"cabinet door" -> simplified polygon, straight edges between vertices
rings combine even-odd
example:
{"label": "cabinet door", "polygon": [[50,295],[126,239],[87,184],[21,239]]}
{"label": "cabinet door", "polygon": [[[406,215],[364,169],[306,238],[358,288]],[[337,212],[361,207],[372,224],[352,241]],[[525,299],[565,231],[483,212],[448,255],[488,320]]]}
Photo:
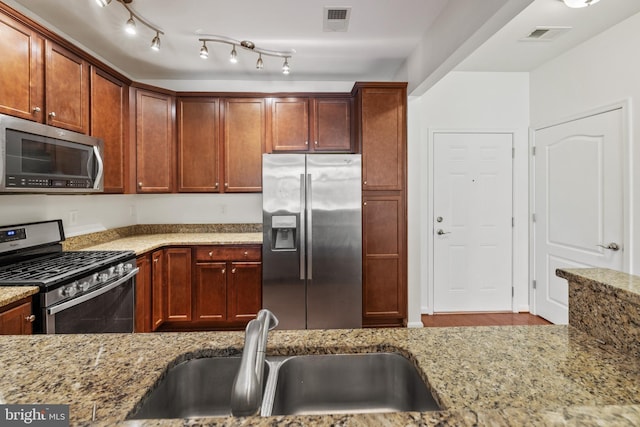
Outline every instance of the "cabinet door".
{"label": "cabinet door", "polygon": [[128,96],[128,87],[122,82],[95,67],[92,67],[91,78],[91,100],[90,104],[91,116],[90,135],[103,139],[104,143],[104,193],[123,193],[125,189],[125,175],[126,165],[125,150],[126,144],[125,136],[127,131],[125,119]]}
{"label": "cabinet door", "polygon": [[273,151],[307,151],[309,148],[309,98],[273,98],[271,101],[271,146]]}
{"label": "cabinet door", "polygon": [[0,313],[0,335],[28,335],[32,334],[32,323],[34,319],[32,316],[32,309],[31,298],[28,298],[25,302],[19,301],[17,305]]}
{"label": "cabinet door", "polygon": [[191,291],[192,287],[191,276],[191,248],[169,248],[165,250],[166,274],[166,322],[189,322],[192,318],[192,295]]}
{"label": "cabinet door", "polygon": [[42,121],[44,114],[43,89],[44,85],[43,60],[43,40],[38,34],[4,14],[0,14],[0,74],[2,81],[0,85],[0,112],[25,119],[37,121]]}
{"label": "cabinet door", "polygon": [[151,254],[152,300],[152,330],[155,331],[164,323],[166,316],[165,306],[166,294],[165,283],[166,279],[164,257],[163,250],[157,250]]}
{"label": "cabinet door", "polygon": [[231,322],[247,322],[256,316],[262,305],[262,264],[259,262],[229,262],[231,270],[228,280],[228,291],[229,295],[228,304],[228,320]]}
{"label": "cabinet door", "polygon": [[135,327],[135,332],[151,332],[151,311],[152,297],[151,293],[152,279],[151,263],[149,254],[137,257],[136,262],[139,271],[136,276]]}
{"label": "cabinet door", "polygon": [[196,321],[217,321],[222,322],[226,320],[227,316],[227,266],[225,262],[208,262],[204,263],[197,263],[195,269],[195,276],[194,316]]}
{"label": "cabinet door", "polygon": [[350,98],[315,98],[312,104],[312,128],[313,134],[311,139],[313,144],[313,151],[346,152],[352,152],[351,115],[351,104],[352,102]]}
{"label": "cabinet door", "polygon": [[185,98],[178,100],[177,112],[178,130],[178,192],[218,192],[219,185],[219,100],[215,98]]}
{"label": "cabinet door", "polygon": [[78,56],[51,41],[45,40],[45,87],[46,115],[45,119],[47,124],[77,132],[87,134],[89,126],[89,64]]}
{"label": "cabinet door", "polygon": [[362,153],[363,159],[363,190],[400,190],[404,189],[406,153],[406,88],[363,88],[360,93]]}
{"label": "cabinet door", "polygon": [[363,206],[363,310],[364,324],[378,323],[389,324],[402,322],[406,315],[406,304],[405,253],[406,239],[404,229],[404,218],[403,197],[399,193],[389,195],[365,195]]}
{"label": "cabinet door", "polygon": [[171,192],[173,188],[174,165],[175,163],[173,135],[173,98],[167,95],[143,90],[136,90],[136,135],[137,169],[137,193],[156,193]]}
{"label": "cabinet door", "polygon": [[235,98],[224,100],[222,113],[223,129],[224,163],[224,192],[259,192],[263,189],[261,185],[262,177],[262,155],[265,151],[265,125],[266,121],[265,100],[261,98]]}

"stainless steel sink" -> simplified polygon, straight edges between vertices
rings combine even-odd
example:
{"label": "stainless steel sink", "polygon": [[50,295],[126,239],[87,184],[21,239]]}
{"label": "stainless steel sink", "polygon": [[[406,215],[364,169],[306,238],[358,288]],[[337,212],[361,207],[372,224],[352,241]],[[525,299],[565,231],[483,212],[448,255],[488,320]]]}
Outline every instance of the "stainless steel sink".
{"label": "stainless steel sink", "polygon": [[[211,358],[191,359],[181,363],[169,369],[166,374],[143,402],[139,409],[126,418],[130,419],[152,419],[218,416],[231,416],[230,404],[232,385],[240,364],[241,357],[213,357]],[[268,376],[269,368],[265,365],[264,385]]]}
{"label": "stainless steel sink", "polygon": [[411,411],[432,411],[440,408],[412,363],[401,355],[393,353],[368,353],[364,354],[315,355],[296,356],[285,359],[278,368],[277,379],[273,396],[267,395],[264,404],[268,406],[272,397],[271,415],[290,415]]}

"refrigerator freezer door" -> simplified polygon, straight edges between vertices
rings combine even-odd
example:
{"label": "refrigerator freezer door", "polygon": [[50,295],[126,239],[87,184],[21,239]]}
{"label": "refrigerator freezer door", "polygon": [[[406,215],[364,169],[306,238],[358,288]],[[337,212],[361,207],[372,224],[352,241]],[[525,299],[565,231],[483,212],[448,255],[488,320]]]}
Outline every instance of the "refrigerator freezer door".
{"label": "refrigerator freezer door", "polygon": [[307,156],[307,267],[307,328],[312,329],[337,328],[358,328],[362,326],[362,251],[361,198],[361,155],[314,154]]}
{"label": "refrigerator freezer door", "polygon": [[[279,329],[304,329],[306,325],[305,257],[304,246],[305,233],[303,204],[305,196],[304,190],[305,174],[305,156],[296,154],[264,154],[263,159],[263,307],[272,311],[279,318]],[[293,240],[293,249],[290,241],[283,241],[284,238]]]}

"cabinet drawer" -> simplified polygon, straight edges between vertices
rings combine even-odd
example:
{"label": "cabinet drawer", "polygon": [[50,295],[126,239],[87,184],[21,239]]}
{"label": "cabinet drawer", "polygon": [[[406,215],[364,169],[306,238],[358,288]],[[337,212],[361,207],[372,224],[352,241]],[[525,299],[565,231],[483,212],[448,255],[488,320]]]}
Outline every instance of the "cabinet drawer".
{"label": "cabinet drawer", "polygon": [[238,247],[222,246],[204,246],[196,248],[196,261],[241,261],[245,260],[250,261],[261,261],[261,247],[257,246],[242,246]]}

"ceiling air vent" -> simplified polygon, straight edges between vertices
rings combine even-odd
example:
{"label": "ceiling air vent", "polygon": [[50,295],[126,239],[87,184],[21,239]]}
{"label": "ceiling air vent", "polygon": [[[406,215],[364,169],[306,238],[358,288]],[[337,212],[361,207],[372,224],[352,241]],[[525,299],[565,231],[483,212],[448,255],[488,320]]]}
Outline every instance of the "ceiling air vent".
{"label": "ceiling air vent", "polygon": [[546,42],[553,41],[563,34],[567,32],[573,28],[571,27],[537,27],[528,34],[528,35],[520,39],[520,41],[544,41]]}
{"label": "ceiling air vent", "polygon": [[346,32],[348,28],[349,18],[350,20],[351,7],[324,7],[323,28],[323,32]]}

